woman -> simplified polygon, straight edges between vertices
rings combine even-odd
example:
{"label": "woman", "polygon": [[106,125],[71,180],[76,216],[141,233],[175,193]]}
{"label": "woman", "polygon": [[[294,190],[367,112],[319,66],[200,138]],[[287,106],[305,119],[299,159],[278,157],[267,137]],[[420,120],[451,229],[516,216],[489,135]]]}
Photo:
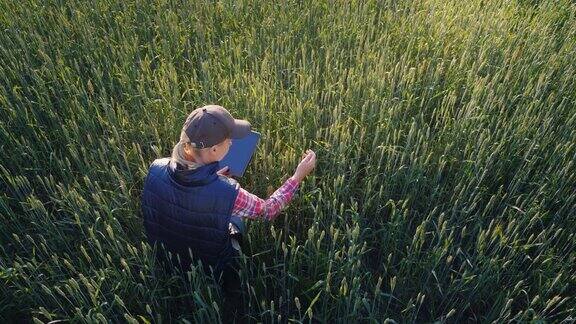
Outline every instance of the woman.
{"label": "woman", "polygon": [[242,138],[250,133],[251,127],[249,121],[234,119],[226,109],[217,105],[209,105],[194,110],[187,118],[182,129],[179,142],[174,146],[171,158],[156,159],[151,165],[145,183],[142,198],[142,206],[146,233],[151,244],[160,243],[172,256],[172,262],[184,270],[189,269],[192,259],[201,260],[204,265],[213,270],[216,276],[223,274],[225,291],[238,288],[239,282],[234,274],[232,263],[233,257],[238,255],[238,250],[231,237],[243,224],[236,220],[244,218],[273,220],[290,201],[299,184],[315,168],[316,158],[314,151],[307,150],[292,176],[267,199],[262,199],[240,187],[236,181],[225,176],[227,167],[220,169],[219,162],[228,152],[232,138]]}

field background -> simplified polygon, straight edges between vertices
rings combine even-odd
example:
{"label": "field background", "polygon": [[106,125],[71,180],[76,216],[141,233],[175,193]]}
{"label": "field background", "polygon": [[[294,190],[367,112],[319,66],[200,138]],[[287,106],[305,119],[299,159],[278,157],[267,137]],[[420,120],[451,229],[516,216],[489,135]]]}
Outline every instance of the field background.
{"label": "field background", "polygon": [[244,187],[264,197],[292,173],[303,150],[313,148],[319,157],[315,174],[305,180],[293,202],[275,222],[251,222],[242,274],[246,317],[265,322],[301,321],[382,322],[388,318],[397,322],[574,320],[576,307],[576,5],[572,1],[415,0],[411,1],[194,1],[176,0],[18,1],[0,0],[0,320],[52,321],[217,322],[222,294],[197,269],[180,278],[157,271],[144,235],[139,200],[148,165],[157,157],[168,156],[189,111],[208,103],[220,103],[238,117],[248,119],[264,138],[246,176],[239,180]]}

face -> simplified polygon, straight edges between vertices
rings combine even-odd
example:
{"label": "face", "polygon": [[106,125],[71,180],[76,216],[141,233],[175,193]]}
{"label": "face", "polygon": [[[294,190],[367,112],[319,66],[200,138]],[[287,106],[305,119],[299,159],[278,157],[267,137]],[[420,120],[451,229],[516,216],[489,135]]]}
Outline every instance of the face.
{"label": "face", "polygon": [[211,156],[212,154],[212,158],[211,160],[215,161],[219,161],[223,159],[224,156],[228,153],[229,149],[232,144],[232,140],[228,137],[227,139],[220,143],[212,147],[212,150],[210,150]]}

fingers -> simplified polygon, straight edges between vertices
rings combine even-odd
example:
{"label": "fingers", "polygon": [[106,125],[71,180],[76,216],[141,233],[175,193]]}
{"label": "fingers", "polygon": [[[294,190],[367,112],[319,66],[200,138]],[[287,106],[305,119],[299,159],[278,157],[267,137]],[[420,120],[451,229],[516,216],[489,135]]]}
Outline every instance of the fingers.
{"label": "fingers", "polygon": [[222,168],[218,171],[217,170],[217,174],[224,175],[228,174],[229,172],[229,166],[226,166]]}
{"label": "fingers", "polygon": [[315,152],[309,149],[308,149],[302,157],[302,161],[309,161],[313,158],[315,158]]}
{"label": "fingers", "polygon": [[308,156],[309,155],[315,152],[311,151],[313,150],[307,149],[302,155],[302,157]]}
{"label": "fingers", "polygon": [[300,164],[304,166],[305,165],[306,167],[311,169],[315,167],[316,161],[316,155],[313,151],[309,150],[307,151],[309,151],[306,155],[301,161]]}
{"label": "fingers", "polygon": [[302,155],[302,156],[301,160],[296,169],[295,174],[297,178],[302,179],[312,172],[316,165],[316,154],[313,150],[309,149],[307,149]]}

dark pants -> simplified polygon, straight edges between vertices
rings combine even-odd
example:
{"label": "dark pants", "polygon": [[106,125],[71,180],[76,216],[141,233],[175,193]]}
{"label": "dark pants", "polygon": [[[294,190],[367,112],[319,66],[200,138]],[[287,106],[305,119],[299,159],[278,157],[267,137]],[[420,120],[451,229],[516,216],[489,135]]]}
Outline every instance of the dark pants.
{"label": "dark pants", "polygon": [[221,283],[225,297],[224,304],[224,310],[222,318],[224,323],[245,323],[243,319],[245,314],[243,306],[243,302],[240,277],[238,272],[239,268],[238,260],[234,259],[222,270]]}
{"label": "dark pants", "polygon": [[[242,323],[247,322],[242,318],[245,318],[245,312],[243,308],[243,303],[240,277],[238,271],[240,267],[238,259],[239,253],[236,253],[236,255],[222,264],[227,264],[213,272],[210,266],[205,265],[204,270],[206,274],[211,274],[216,281],[221,287],[224,293],[223,312],[221,315],[223,323]],[[177,274],[184,274],[189,265],[185,267],[178,262],[176,258],[169,258],[167,253],[162,247],[157,247],[156,253],[157,265],[156,269],[166,274],[172,275]]]}

